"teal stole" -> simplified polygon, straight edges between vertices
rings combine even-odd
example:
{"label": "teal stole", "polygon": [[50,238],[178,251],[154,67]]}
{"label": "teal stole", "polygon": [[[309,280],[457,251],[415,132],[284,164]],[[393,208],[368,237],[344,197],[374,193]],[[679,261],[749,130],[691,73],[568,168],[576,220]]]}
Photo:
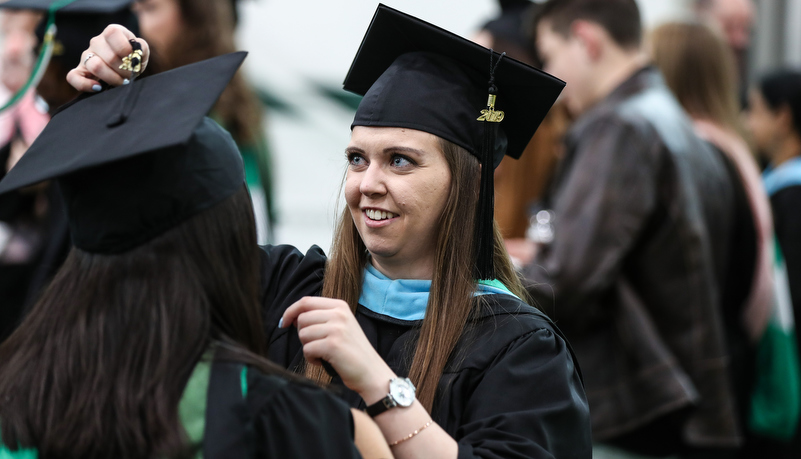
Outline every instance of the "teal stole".
{"label": "teal stole", "polygon": [[[368,263],[365,269],[361,295],[358,303],[374,312],[397,319],[407,321],[415,321],[424,319],[431,288],[431,280],[403,279],[390,279]],[[475,296],[494,294],[502,294],[514,296],[505,285],[496,279],[489,281],[477,281]]]}

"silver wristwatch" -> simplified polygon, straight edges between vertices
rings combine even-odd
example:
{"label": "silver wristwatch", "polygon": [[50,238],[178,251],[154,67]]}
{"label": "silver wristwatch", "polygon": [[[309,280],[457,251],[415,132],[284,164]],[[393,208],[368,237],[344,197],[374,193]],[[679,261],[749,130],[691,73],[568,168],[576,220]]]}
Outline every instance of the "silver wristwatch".
{"label": "silver wristwatch", "polygon": [[412,405],[415,399],[416,388],[409,378],[392,378],[389,383],[389,394],[382,399],[366,408],[367,415],[374,417],[390,409],[398,406],[403,407],[408,407]]}

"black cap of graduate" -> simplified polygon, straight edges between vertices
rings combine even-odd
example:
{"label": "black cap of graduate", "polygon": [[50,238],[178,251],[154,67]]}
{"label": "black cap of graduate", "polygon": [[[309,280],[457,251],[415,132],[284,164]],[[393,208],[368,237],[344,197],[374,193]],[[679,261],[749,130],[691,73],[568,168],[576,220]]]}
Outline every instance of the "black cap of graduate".
{"label": "black cap of graduate", "polygon": [[478,279],[494,279],[495,273],[492,258],[494,185],[493,171],[505,154],[518,159],[564,86],[564,82],[539,70],[490,50],[431,24],[381,4],[378,8],[344,82],[344,89],[364,96],[356,113],[352,126],[402,127],[428,132],[458,145],[490,167],[482,167],[481,187],[476,224],[476,275]]}
{"label": "black cap of graduate", "polygon": [[225,55],[138,80],[128,85],[108,90],[78,101],[56,114],[26,153],[0,183],[0,194],[46,180],[57,179],[66,204],[73,243],[79,249],[94,253],[120,253],[140,245],[241,190],[245,182],[243,165],[238,148],[229,134],[213,121],[205,117],[244,60],[246,52]]}

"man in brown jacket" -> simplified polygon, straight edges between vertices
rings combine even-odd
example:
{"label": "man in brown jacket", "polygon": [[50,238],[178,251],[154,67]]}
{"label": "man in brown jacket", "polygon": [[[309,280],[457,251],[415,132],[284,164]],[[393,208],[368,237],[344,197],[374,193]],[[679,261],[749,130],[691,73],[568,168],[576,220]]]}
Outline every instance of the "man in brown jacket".
{"label": "man in brown jacket", "polygon": [[595,441],[642,454],[703,457],[734,452],[741,439],[728,370],[728,359],[720,311],[719,286],[726,265],[733,201],[728,175],[720,157],[693,134],[692,126],[654,68],[648,66],[641,49],[641,22],[636,0],[549,0],[537,15],[537,48],[548,72],[567,81],[563,100],[577,120],[565,138],[565,153],[556,175],[550,201],[555,217],[553,242],[540,248],[531,260],[532,248],[512,253],[526,262],[522,272],[533,283],[532,293],[553,316],[574,347],[584,373]]}

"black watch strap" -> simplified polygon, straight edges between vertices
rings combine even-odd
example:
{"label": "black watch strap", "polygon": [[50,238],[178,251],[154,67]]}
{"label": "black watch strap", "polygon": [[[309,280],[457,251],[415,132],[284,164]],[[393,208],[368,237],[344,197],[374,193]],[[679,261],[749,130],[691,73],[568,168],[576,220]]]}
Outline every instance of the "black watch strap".
{"label": "black watch strap", "polygon": [[373,418],[386,411],[394,407],[398,406],[395,400],[392,396],[388,394],[387,396],[375,403],[367,407],[365,411],[369,416]]}

